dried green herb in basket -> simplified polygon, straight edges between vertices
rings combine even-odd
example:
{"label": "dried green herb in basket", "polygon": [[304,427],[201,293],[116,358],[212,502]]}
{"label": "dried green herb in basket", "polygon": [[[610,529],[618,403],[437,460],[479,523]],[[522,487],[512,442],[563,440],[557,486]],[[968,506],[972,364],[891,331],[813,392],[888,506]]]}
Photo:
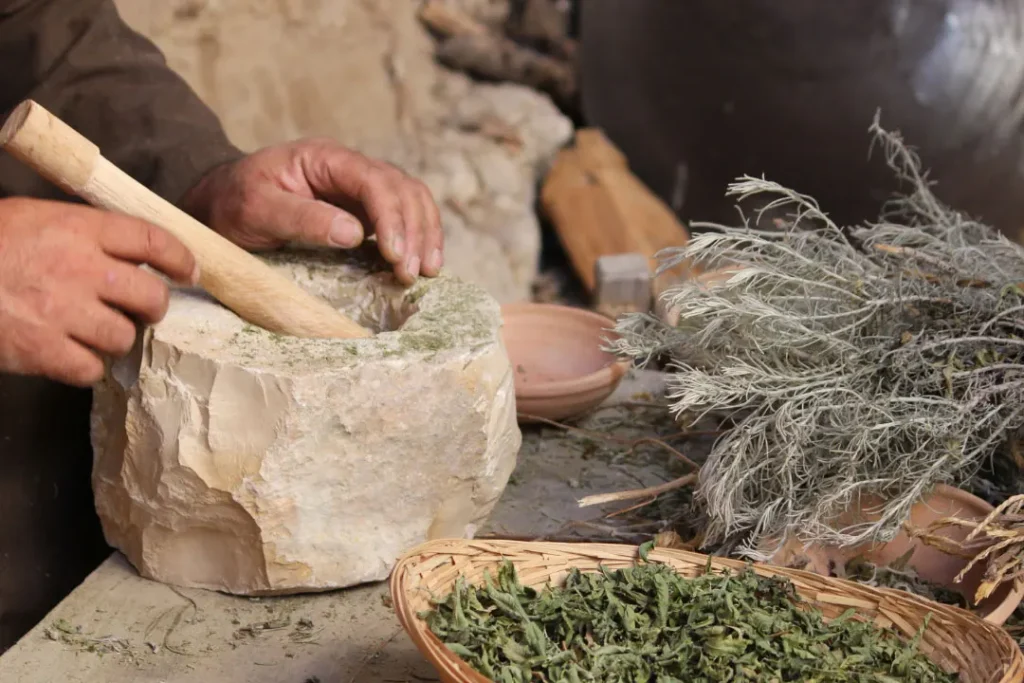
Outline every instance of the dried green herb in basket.
{"label": "dried green herb in basket", "polygon": [[736,681],[841,683],[952,682],[957,680],[917,650],[917,640],[906,643],[895,632],[851,618],[853,610],[827,623],[819,612],[798,597],[789,579],[760,577],[748,569],[738,574],[707,574],[689,580],[662,564],[642,564],[621,570],[587,574],[573,569],[562,587],[538,591],[520,584],[514,565],[505,562],[494,579],[488,574],[482,587],[470,586],[460,577],[453,592],[431,610],[421,614],[435,635],[480,673],[500,683],[544,681],[551,683],[663,683]]}

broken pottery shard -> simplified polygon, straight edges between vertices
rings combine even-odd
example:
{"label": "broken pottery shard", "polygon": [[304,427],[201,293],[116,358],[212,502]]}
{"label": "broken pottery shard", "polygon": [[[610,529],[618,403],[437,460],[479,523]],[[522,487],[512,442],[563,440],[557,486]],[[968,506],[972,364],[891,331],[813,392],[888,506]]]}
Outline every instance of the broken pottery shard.
{"label": "broken pottery shard", "polygon": [[267,261],[368,328],[384,330],[369,340],[318,340],[280,336],[252,326],[200,293],[175,292],[166,319],[143,333],[131,358],[117,363],[94,394],[92,430],[95,455],[93,479],[97,508],[108,542],[122,551],[144,576],[167,583],[252,595],[333,589],[386,578],[399,555],[430,537],[470,537],[492,510],[514,467],[521,437],[516,421],[513,377],[501,337],[499,305],[480,288],[445,276],[424,280],[405,290],[367,257],[304,250],[274,257]]}

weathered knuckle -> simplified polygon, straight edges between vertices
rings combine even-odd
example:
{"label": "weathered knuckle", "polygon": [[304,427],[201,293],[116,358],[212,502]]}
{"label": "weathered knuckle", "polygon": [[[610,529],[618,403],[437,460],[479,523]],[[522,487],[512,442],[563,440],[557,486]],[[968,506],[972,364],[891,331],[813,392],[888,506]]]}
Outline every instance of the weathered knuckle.
{"label": "weathered knuckle", "polygon": [[435,201],[432,191],[425,186],[421,193],[421,200],[430,219],[435,222],[439,222],[440,213]]}
{"label": "weathered knuckle", "polygon": [[265,194],[254,184],[247,183],[239,187],[236,194],[226,203],[225,214],[224,218],[231,224],[243,226],[250,225],[260,225],[267,212]]}
{"label": "weathered knuckle", "polygon": [[414,189],[417,181],[399,168],[390,164],[384,164],[383,174],[392,185],[410,189]]}
{"label": "weathered knuckle", "polygon": [[111,354],[118,356],[123,356],[130,352],[134,345],[136,336],[134,326],[126,320],[117,320],[103,325],[99,332],[102,339],[104,339],[105,346]]}
{"label": "weathered knuckle", "polygon": [[431,191],[421,182],[417,180],[411,180],[411,193],[413,200],[421,206],[425,218],[430,219],[433,217],[433,199]]}
{"label": "weathered knuckle", "polygon": [[403,207],[408,200],[404,192],[392,185],[384,183],[380,186],[380,190],[375,197],[378,203],[387,209],[399,212],[403,211]]}
{"label": "weathered knuckle", "polygon": [[169,305],[170,290],[163,280],[152,274],[141,270],[137,272],[141,277],[127,279],[119,285],[125,289],[117,299],[131,302],[132,312],[142,316],[150,321],[155,322],[163,318]]}
{"label": "weathered knuckle", "polygon": [[363,201],[363,206],[367,213],[374,222],[378,224],[397,220],[401,221],[403,212],[401,199],[397,194],[386,192],[370,193]]}
{"label": "weathered knuckle", "polygon": [[370,167],[373,163],[372,159],[360,151],[342,145],[336,140],[328,138],[328,142],[323,143],[323,148],[327,151],[334,157],[339,160],[341,164],[348,168],[353,168],[361,172]]}
{"label": "weathered knuckle", "polygon": [[78,220],[73,221],[71,232],[77,236],[87,238],[99,247],[101,243],[114,244],[131,240],[134,231],[128,228],[129,221],[120,216],[104,215],[102,221]]}
{"label": "weathered knuckle", "polygon": [[90,356],[79,362],[74,363],[67,371],[68,380],[72,383],[81,386],[89,386],[97,383],[103,378],[105,370],[102,361],[94,356]]}
{"label": "weathered knuckle", "polygon": [[372,185],[376,190],[392,192],[395,181],[401,177],[401,172],[389,164],[377,161],[370,161],[365,171],[365,175],[368,185]]}
{"label": "weathered knuckle", "polygon": [[402,217],[405,228],[409,234],[408,237],[418,240],[425,228],[425,216],[418,206],[418,202],[409,200],[403,204]]}
{"label": "weathered knuckle", "polygon": [[159,321],[165,316],[169,307],[170,295],[170,291],[166,284],[159,280],[156,280],[151,289],[151,291],[147,298],[147,312],[154,321]]}
{"label": "weathered knuckle", "polygon": [[144,249],[149,258],[158,258],[169,250],[171,243],[171,238],[164,230],[155,226],[149,226],[145,231],[145,244]]}
{"label": "weathered knuckle", "polygon": [[415,177],[409,176],[408,181],[412,190],[423,198],[432,198],[432,193],[429,187],[421,180]]}
{"label": "weathered knuckle", "polygon": [[234,198],[236,206],[243,208],[262,203],[265,191],[265,189],[261,189],[259,183],[251,182],[241,182],[235,189],[234,194]]}

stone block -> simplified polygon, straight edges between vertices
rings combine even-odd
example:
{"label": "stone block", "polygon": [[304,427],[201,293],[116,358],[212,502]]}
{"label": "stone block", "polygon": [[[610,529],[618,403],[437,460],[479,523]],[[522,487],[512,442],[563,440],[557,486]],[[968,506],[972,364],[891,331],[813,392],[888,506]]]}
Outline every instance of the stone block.
{"label": "stone block", "polygon": [[334,589],[386,578],[399,555],[419,542],[435,537],[471,537],[496,504],[514,467],[520,443],[510,363],[500,335],[501,318],[498,303],[478,287],[447,276],[422,280],[406,290],[364,250],[356,254],[303,250],[267,257],[270,264],[379,334],[365,340],[317,340],[275,335],[245,322],[200,292],[175,291],[166,319],[142,332],[132,356],[115,364],[95,393],[92,419],[96,505],[108,542],[123,552],[143,576],[171,584],[249,595],[290,593]]}

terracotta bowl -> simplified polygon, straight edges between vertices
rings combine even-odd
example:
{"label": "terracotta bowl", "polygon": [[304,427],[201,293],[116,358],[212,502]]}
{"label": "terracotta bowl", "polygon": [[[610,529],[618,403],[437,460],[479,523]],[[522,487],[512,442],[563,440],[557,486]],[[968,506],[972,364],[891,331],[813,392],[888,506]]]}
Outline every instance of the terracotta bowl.
{"label": "terracotta bowl", "polygon": [[[1011,582],[1001,586],[988,598],[973,606],[973,596],[981,581],[984,568],[978,565],[957,584],[953,580],[968,563],[967,559],[942,552],[902,532],[889,543],[846,548],[811,546],[803,549],[797,544],[787,544],[772,560],[773,564],[789,565],[800,555],[810,564],[805,569],[824,575],[829,574],[829,565],[842,566],[859,555],[876,566],[886,566],[900,558],[913,547],[914,551],[908,563],[921,579],[943,586],[964,596],[973,607],[973,611],[989,623],[1002,626],[1024,598],[1024,588],[1016,590]],[[957,517],[965,519],[981,519],[994,509],[991,505],[968,492],[941,484],[926,498],[913,507],[909,522],[912,527],[923,528],[943,517]],[[868,511],[874,503],[866,500],[859,509],[849,514],[843,523],[872,519],[873,515]],[[967,536],[967,529],[943,529],[943,535],[959,542]]]}
{"label": "terracotta bowl", "polygon": [[562,420],[580,416],[595,408],[611,395],[623,378],[630,364],[601,349],[606,339],[614,339],[613,320],[588,310],[552,304],[518,303],[502,306],[504,324],[502,333],[515,375],[515,394],[520,423],[537,422],[528,416],[536,416],[552,420]]}

